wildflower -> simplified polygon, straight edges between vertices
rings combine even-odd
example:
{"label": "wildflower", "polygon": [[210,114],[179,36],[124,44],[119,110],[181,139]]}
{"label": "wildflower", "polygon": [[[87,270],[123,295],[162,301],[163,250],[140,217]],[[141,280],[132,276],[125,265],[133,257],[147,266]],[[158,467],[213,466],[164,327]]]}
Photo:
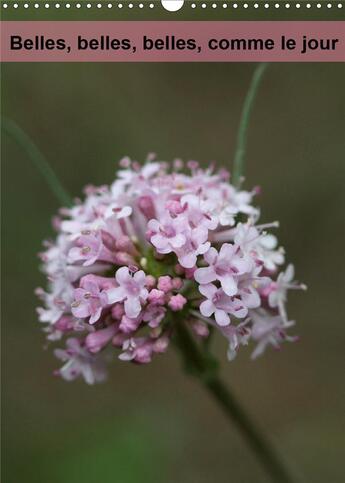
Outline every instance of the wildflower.
{"label": "wildflower", "polygon": [[270,292],[268,296],[268,300],[269,306],[273,308],[278,307],[281,316],[285,321],[287,318],[285,304],[287,300],[287,293],[289,289],[300,289],[305,290],[306,286],[303,284],[298,284],[295,282],[293,282],[294,274],[294,268],[292,264],[291,264],[286,268],[285,272],[281,272],[278,277],[276,282],[272,282],[270,285]]}
{"label": "wildflower", "polygon": [[[265,268],[270,271],[275,271],[278,265],[284,264],[284,251],[282,248],[276,249],[277,245],[277,239],[274,235],[263,232],[261,227],[256,227],[249,223],[245,224],[239,223],[234,230],[234,242],[242,247],[242,250],[246,253],[251,254],[257,261],[261,261]],[[268,226],[278,226],[274,223]]]}
{"label": "wildflower", "polygon": [[82,375],[86,383],[91,384],[104,381],[106,377],[105,366],[104,361],[100,358],[92,354],[84,347],[78,339],[74,338],[69,338],[66,343],[66,350],[55,349],[55,353],[56,357],[65,362],[64,366],[54,374],[59,375],[69,382]]}
{"label": "wildflower", "polygon": [[249,340],[251,335],[251,331],[248,325],[249,319],[242,322],[237,325],[238,326],[230,325],[222,329],[222,334],[228,339],[229,343],[227,354],[228,361],[234,360],[241,345],[248,345]]}
{"label": "wildflower", "polygon": [[69,253],[69,257],[72,262],[82,261],[84,266],[88,266],[94,264],[98,260],[104,261],[113,262],[114,257],[108,249],[103,244],[100,232],[92,233],[88,230],[84,230],[84,234],[77,238],[75,242],[76,246],[70,249]]}
{"label": "wildflower", "polygon": [[177,256],[178,256],[178,260],[182,267],[189,269],[194,268],[196,264],[198,255],[203,255],[209,250],[210,246],[210,242],[207,241],[207,231],[203,227],[199,227],[194,229],[190,232],[186,242],[183,246],[175,251]]}
{"label": "wildflower", "polygon": [[186,242],[186,237],[183,232],[184,232],[186,225],[184,218],[180,219],[181,218],[171,219],[168,214],[165,219],[160,222],[154,219],[150,220],[148,224],[148,228],[150,231],[150,240],[160,254],[167,254],[183,246]]}
{"label": "wildflower", "polygon": [[117,270],[115,277],[118,284],[118,287],[108,290],[107,294],[110,305],[111,304],[118,302],[124,301],[124,306],[126,317],[134,318],[139,315],[141,308],[141,303],[147,299],[148,295],[148,290],[145,288],[146,276],[144,271],[139,271],[131,275],[128,267],[122,267]]}
{"label": "wildflower", "polygon": [[85,318],[90,317],[89,322],[90,324],[94,324],[100,318],[102,310],[108,303],[108,298],[107,294],[103,291],[101,291],[99,287],[96,283],[90,281],[84,283],[83,287],[75,289],[74,293],[75,299],[71,306],[71,311],[74,316],[78,318]]}
{"label": "wildflower", "polygon": [[237,191],[231,187],[229,190],[228,196],[232,203],[226,203],[220,213],[219,218],[220,224],[223,226],[231,226],[235,225],[236,214],[242,213],[253,216],[258,216],[258,209],[253,207],[251,204],[254,192],[241,191]]}
{"label": "wildflower", "polygon": [[217,228],[218,222],[218,218],[215,214],[215,203],[211,200],[205,200],[198,196],[190,194],[184,195],[181,199],[181,205],[184,209],[185,214],[191,227],[199,227],[201,226],[208,230],[213,230]]}
{"label": "wildflower", "polygon": [[39,319],[44,325],[44,331],[49,341],[66,341],[66,349],[55,349],[55,354],[65,365],[55,373],[69,381],[81,376],[89,384],[104,380],[106,363],[111,360],[114,351],[119,351],[118,359],[139,364],[149,363],[153,357],[166,351],[176,328],[176,318],[186,317],[186,322],[196,337],[207,339],[213,326],[229,342],[228,359],[233,360],[241,347],[253,342],[257,344],[252,357],[258,357],[269,345],[278,348],[284,340],[291,341],[297,339],[286,334],[292,324],[286,314],[287,293],[291,289],[306,288],[293,281],[293,266],[279,273],[279,268],[284,262],[284,250],[278,247],[277,237],[266,230],[276,227],[277,223],[258,225],[260,210],[251,203],[257,191],[237,190],[229,181],[229,173],[224,170],[216,171],[212,165],[204,171],[195,160],[185,164],[176,161],[176,172],[170,172],[168,163],[149,160],[143,167],[126,157],[115,181],[109,186],[84,188],[85,198],[70,208],[61,210],[54,223],[57,234],[56,240],[45,244],[45,250],[40,256],[47,279],[47,289],[36,290],[42,306],[38,308]]}
{"label": "wildflower", "polygon": [[203,316],[208,317],[214,314],[216,322],[220,326],[225,326],[229,325],[231,321],[229,315],[230,313],[240,319],[247,315],[247,309],[238,298],[228,296],[223,290],[222,288],[218,288],[213,284],[207,284],[205,285],[200,285],[199,288],[200,292],[208,299],[203,301],[200,306],[200,311]]}
{"label": "wildflower", "polygon": [[263,354],[263,353],[268,345],[272,345],[276,350],[280,349],[281,342],[288,341],[292,342],[297,341],[299,337],[287,335],[286,330],[296,323],[293,321],[284,321],[280,315],[272,316],[264,310],[254,311],[250,314],[253,322],[251,334],[253,340],[257,342],[257,345],[250,358],[254,359]]}
{"label": "wildflower", "polygon": [[206,284],[215,281],[219,281],[223,290],[227,295],[232,296],[236,294],[237,290],[237,281],[239,276],[246,272],[250,272],[252,265],[252,261],[247,257],[243,257],[239,246],[224,243],[221,248],[219,254],[215,248],[211,247],[204,256],[204,260],[209,264],[209,267],[197,269],[194,276],[196,281],[201,284]]}

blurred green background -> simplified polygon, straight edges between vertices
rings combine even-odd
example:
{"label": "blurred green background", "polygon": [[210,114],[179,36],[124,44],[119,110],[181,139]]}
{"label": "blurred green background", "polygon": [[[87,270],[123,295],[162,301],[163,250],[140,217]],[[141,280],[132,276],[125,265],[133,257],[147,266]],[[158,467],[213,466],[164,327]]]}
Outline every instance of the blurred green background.
{"label": "blurred green background", "polygon": [[[180,362],[173,349],[147,366],[137,367],[115,360],[107,384],[90,387],[81,382],[67,383],[53,377],[52,372],[59,364],[50,350],[43,350],[44,338],[36,318],[34,288],[44,283],[36,254],[41,248],[41,241],[53,234],[49,220],[59,205],[25,154],[12,140],[2,135],[3,330],[3,483],[185,483],[266,482],[266,477],[234,428],[229,425],[220,410],[198,384],[182,372]],[[263,222],[280,219],[279,237],[296,269],[298,279],[308,284],[308,293],[291,293],[289,315],[298,322],[295,332],[301,335],[300,343],[285,346],[280,354],[270,350],[254,363],[243,349],[235,363],[226,362],[226,343],[219,336],[214,347],[222,361],[222,375],[305,482],[344,482],[344,359],[343,260],[344,240],[342,236],[344,197],[345,66],[340,64],[273,64],[268,69],[253,112],[247,153],[246,188],[261,184],[264,193],[256,201],[261,205]],[[117,161],[125,154],[142,161],[148,152],[155,151],[162,160],[178,157],[231,166],[241,107],[255,65],[248,64],[6,64],[2,66],[2,114],[16,121],[36,142],[72,196],[79,196],[85,183],[104,184],[113,180]]]}

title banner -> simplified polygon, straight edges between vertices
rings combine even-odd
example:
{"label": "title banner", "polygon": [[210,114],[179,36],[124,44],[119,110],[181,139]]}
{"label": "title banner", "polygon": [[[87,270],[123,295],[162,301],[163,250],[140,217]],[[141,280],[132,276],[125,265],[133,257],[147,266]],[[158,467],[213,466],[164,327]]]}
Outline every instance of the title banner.
{"label": "title banner", "polygon": [[345,62],[345,21],[339,21],[125,21],[104,21],[100,22],[86,21],[2,21],[1,26],[1,62],[8,62],[228,62],[232,61],[241,62]]}

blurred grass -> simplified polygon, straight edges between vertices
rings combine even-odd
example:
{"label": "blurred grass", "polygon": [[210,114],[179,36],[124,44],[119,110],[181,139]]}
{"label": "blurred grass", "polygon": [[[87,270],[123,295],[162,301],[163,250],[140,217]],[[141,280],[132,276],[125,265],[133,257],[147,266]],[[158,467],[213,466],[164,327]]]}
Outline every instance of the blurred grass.
{"label": "blurred grass", "polygon": [[7,482],[30,481],[30,474],[33,481],[48,481],[52,483],[78,483],[82,481],[110,483],[114,481],[114,474],[118,482],[129,483],[159,481],[159,476],[164,459],[166,449],[164,445],[158,444],[158,440],[154,438],[146,420],[137,424],[129,420],[115,426],[107,422],[96,426],[91,422],[75,429],[55,434],[54,440],[33,442],[32,446],[21,452],[21,448],[13,448],[10,454],[10,464],[4,468],[4,477]]}
{"label": "blurred grass", "polygon": [[[43,338],[35,313],[34,288],[44,282],[36,255],[44,238],[51,236],[50,219],[59,206],[21,149],[4,135],[2,139],[3,329],[3,483],[137,482],[163,483],[264,482],[266,478],[233,429],[227,426],[221,413],[197,385],[183,374],[173,350],[147,367],[132,367],[115,360],[108,384],[90,388],[81,383],[67,384],[50,375],[57,364],[50,350],[42,350]],[[223,374],[248,409],[307,481],[340,483],[344,481],[342,426],[344,422],[343,345],[345,330],[343,319],[343,251],[345,75],[344,64],[273,64],[265,77],[253,112],[248,142],[246,188],[261,184],[264,193],[258,198],[264,222],[279,219],[281,223],[278,235],[296,269],[297,277],[309,285],[308,293],[292,293],[289,310],[302,340],[296,345],[286,345],[280,354],[271,351],[255,363],[248,360],[249,352],[243,351],[232,365],[225,361],[225,341],[216,339],[216,350],[223,363]],[[156,151],[161,159],[197,159],[204,163],[214,160],[220,165],[231,166],[241,107],[254,65],[245,64],[3,64],[2,69],[2,114],[18,123],[36,142],[72,196],[79,196],[83,185],[109,183],[115,174],[117,160],[126,155],[142,160],[150,151]]]}

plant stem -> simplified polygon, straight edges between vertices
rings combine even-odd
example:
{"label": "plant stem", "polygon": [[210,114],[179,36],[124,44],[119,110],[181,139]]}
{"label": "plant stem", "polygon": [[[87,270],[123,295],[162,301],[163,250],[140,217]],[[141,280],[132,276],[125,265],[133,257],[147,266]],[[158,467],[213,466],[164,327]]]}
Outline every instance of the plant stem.
{"label": "plant stem", "polygon": [[17,143],[27,154],[37,169],[43,176],[48,185],[60,203],[64,206],[72,206],[72,200],[63,187],[55,173],[38,148],[30,138],[14,121],[4,118],[3,117],[2,126],[5,132],[14,139]]}
{"label": "plant stem", "polygon": [[231,392],[226,387],[219,377],[217,369],[217,366],[207,353],[203,352],[201,347],[198,345],[183,321],[179,319],[174,322],[176,330],[177,345],[183,356],[187,370],[197,378],[209,391],[222,408],[226,415],[236,426],[274,483],[292,483],[293,479],[289,472],[280,458],[271,445],[260,432],[236,400]]}
{"label": "plant stem", "polygon": [[237,137],[237,142],[233,166],[232,177],[232,184],[238,188],[240,187],[244,169],[244,160],[246,147],[247,133],[249,124],[250,116],[257,92],[264,73],[269,63],[260,63],[255,69],[243,106]]}

